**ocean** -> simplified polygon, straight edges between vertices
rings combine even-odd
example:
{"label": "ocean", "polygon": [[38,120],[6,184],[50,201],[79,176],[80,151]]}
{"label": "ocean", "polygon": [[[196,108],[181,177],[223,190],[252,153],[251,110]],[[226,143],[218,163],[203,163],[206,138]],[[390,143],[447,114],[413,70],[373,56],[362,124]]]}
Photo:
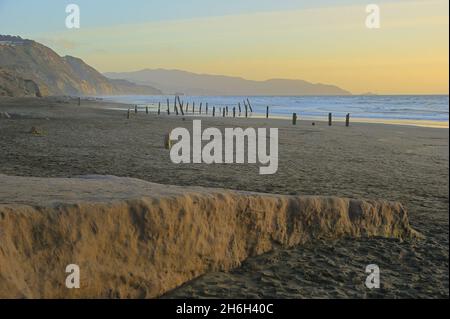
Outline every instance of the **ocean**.
{"label": "ocean", "polygon": [[[206,101],[212,110],[213,105],[217,108],[228,106],[230,111],[240,103],[243,109],[243,100],[249,99],[253,110],[252,116],[264,116],[266,112],[266,107],[269,106],[271,116],[278,117],[291,117],[294,112],[301,118],[326,119],[329,113],[333,113],[333,117],[337,119],[344,119],[347,113],[350,113],[352,118],[383,120],[433,121],[440,122],[449,122],[449,95],[395,95],[390,96],[370,95],[366,96],[291,96],[287,97],[273,96],[253,96],[248,97],[238,96],[180,96],[181,100],[190,105],[188,114],[192,112],[192,105],[194,101],[197,113],[200,103],[203,103],[203,111]],[[107,96],[102,98],[107,101],[118,102],[133,105],[148,106],[153,112],[161,101],[162,111],[166,110],[166,100],[170,99],[171,110],[173,110],[174,96]]]}

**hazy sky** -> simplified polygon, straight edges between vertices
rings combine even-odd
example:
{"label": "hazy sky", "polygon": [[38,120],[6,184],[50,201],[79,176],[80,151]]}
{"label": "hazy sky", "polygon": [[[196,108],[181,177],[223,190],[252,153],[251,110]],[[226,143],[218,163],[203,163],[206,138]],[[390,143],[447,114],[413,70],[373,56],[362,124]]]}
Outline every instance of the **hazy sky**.
{"label": "hazy sky", "polygon": [[[131,71],[146,68],[159,68],[180,69],[201,73],[233,75],[251,79],[288,78],[335,84],[354,93],[372,92],[381,94],[448,93],[449,41],[449,0],[391,0],[387,1],[337,0],[229,0],[225,1],[205,0],[130,0],[126,1],[90,0],[54,1],[0,0],[0,33],[18,35],[44,43],[63,55],[76,55],[101,71]],[[81,11],[81,29],[65,29],[65,6],[70,3],[79,4]],[[369,29],[365,27],[366,13],[365,8],[368,3],[380,4],[381,12],[381,29]]]}

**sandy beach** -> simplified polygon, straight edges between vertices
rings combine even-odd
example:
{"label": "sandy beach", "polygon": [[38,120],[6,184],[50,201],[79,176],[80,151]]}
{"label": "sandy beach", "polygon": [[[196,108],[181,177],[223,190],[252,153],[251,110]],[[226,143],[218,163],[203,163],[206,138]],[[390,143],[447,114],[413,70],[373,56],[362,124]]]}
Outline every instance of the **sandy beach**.
{"label": "sandy beach", "polygon": [[[439,128],[373,123],[352,123],[349,129],[339,122],[330,127],[324,122],[299,121],[295,127],[287,120],[252,118],[201,118],[203,127],[279,127],[279,170],[275,175],[265,176],[258,174],[258,165],[225,165],[171,164],[168,151],[164,147],[164,136],[176,127],[192,128],[193,115],[185,117],[138,113],[127,120],[126,112],[109,109],[121,106],[99,101],[84,101],[78,107],[76,100],[61,98],[31,99],[0,98],[0,112],[10,116],[0,118],[0,174],[11,176],[65,178],[86,175],[109,175],[134,178],[153,183],[191,187],[224,188],[233,190],[296,196],[334,196],[353,199],[380,200],[399,202],[407,209],[411,227],[423,235],[424,239],[372,238],[356,238],[316,239],[297,247],[274,247],[269,252],[243,260],[242,266],[228,270],[209,272],[174,289],[163,294],[163,298],[240,298],[433,298],[449,296],[448,248],[449,244],[448,229],[449,225],[448,202],[449,153],[448,128]],[[366,265],[374,263],[381,267],[382,287],[378,290],[368,290],[364,285]],[[22,188],[13,189],[17,199],[5,198],[11,191],[0,191],[0,205],[20,202]],[[30,134],[31,127],[37,128],[38,134]]]}

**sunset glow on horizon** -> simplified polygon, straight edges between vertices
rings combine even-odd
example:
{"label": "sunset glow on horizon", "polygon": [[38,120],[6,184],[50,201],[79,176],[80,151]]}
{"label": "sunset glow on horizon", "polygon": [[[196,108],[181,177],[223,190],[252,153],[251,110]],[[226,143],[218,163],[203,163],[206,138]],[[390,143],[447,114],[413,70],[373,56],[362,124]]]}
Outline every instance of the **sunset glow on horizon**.
{"label": "sunset glow on horizon", "polygon": [[[79,57],[102,72],[123,72],[151,68],[179,69],[193,72],[236,76],[254,80],[263,80],[275,78],[300,79],[316,83],[323,83],[336,85],[355,94],[370,92],[378,94],[448,94],[449,65],[448,0],[379,1],[381,12],[381,29],[368,29],[365,25],[367,1],[343,1],[343,5],[334,5],[327,1],[320,1],[320,6],[304,6],[312,1],[287,1],[291,6],[266,5],[265,10],[253,11],[240,8],[200,14],[188,13],[184,16],[177,11],[171,19],[166,13],[153,13],[152,18],[146,19],[144,14],[137,16],[136,21],[119,19],[116,15],[119,8],[111,7],[95,10],[97,6],[85,1],[78,1],[81,9],[81,29],[69,30],[63,28],[65,14],[63,8],[60,18],[62,27],[55,28],[53,14],[43,10],[42,25],[34,28],[31,22],[27,27],[15,27],[11,21],[24,4],[20,1],[0,1],[0,28],[2,32],[33,39],[50,47],[60,54]],[[51,1],[42,1],[40,8],[51,7]],[[101,15],[100,21],[94,20],[93,15]],[[200,1],[194,1],[194,5],[200,5]]]}

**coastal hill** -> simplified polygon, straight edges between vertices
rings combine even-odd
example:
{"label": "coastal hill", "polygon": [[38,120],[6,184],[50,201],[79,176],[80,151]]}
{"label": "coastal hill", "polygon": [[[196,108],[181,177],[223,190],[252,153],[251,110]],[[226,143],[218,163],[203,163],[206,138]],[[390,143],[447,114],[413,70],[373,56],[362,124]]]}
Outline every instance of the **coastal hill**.
{"label": "coastal hill", "polygon": [[80,59],[69,56],[61,57],[51,49],[37,42],[30,40],[25,40],[19,37],[0,35],[0,95],[15,96],[38,95],[74,95],[78,96],[115,95],[124,95],[128,94],[143,95],[162,94],[159,90],[150,86],[138,85],[124,80],[118,81],[109,79],[87,64]]}
{"label": "coastal hill", "polygon": [[0,96],[37,96],[60,95],[90,96],[105,95],[151,95],[164,94],[209,95],[277,95],[281,96],[296,95],[350,95],[351,93],[334,85],[312,83],[302,80],[274,79],[263,81],[254,81],[236,77],[217,75],[198,74],[179,70],[150,69],[134,72],[102,74],[78,58],[70,56],[61,57],[53,50],[35,41],[23,39],[21,37],[0,35]]}
{"label": "coastal hill", "polygon": [[104,73],[108,78],[117,79],[125,79],[139,84],[155,86],[162,90],[165,94],[182,93],[188,95],[221,95],[225,96],[236,95],[276,95],[280,96],[299,95],[350,95],[351,93],[334,85],[323,84],[319,83],[311,83],[303,80],[273,79],[265,81],[257,81],[247,80],[243,78],[218,75],[199,74],[177,70],[155,69],[146,69],[142,71],[118,73]]}

